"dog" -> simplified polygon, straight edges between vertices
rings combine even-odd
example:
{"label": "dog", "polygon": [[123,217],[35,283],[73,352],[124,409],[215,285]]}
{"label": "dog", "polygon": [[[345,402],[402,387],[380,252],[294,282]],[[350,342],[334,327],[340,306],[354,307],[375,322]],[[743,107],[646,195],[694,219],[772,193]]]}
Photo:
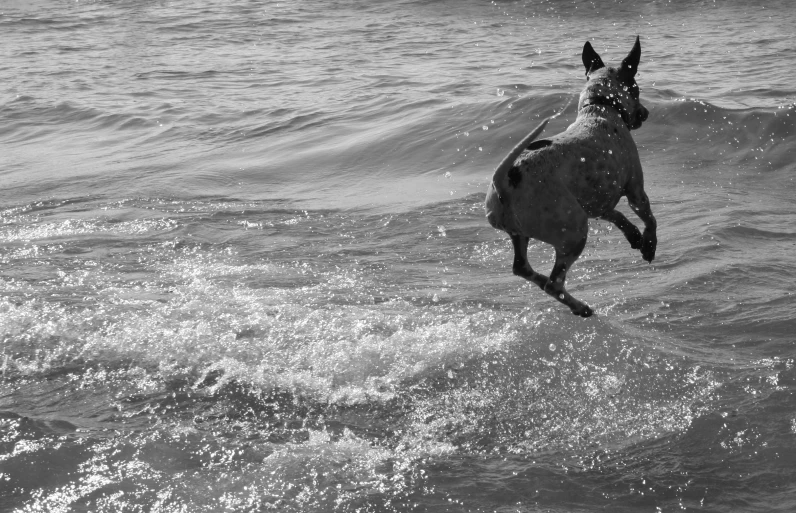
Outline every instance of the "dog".
{"label": "dog", "polygon": [[[645,262],[653,262],[657,245],[656,223],[646,194],[639,155],[630,131],[639,128],[650,113],[639,101],[639,89],[635,79],[641,55],[639,37],[619,68],[607,67],[588,41],[584,44],[582,55],[588,83],[579,96],[577,118],[564,132],[545,139],[535,140],[552,117],[545,120],[521,141],[497,167],[487,193],[485,206],[488,223],[510,235],[514,250],[513,273],[532,282],[570,308],[575,315],[588,318],[594,312],[589,306],[571,296],[565,288],[566,274],[585,248],[588,230],[588,218],[608,220],[620,229],[633,249],[639,249]],[[534,271],[527,260],[527,246],[531,238],[550,244],[555,248],[556,259],[549,277]],[[644,234],[615,208],[622,196],[626,197],[631,208],[644,224]]]}

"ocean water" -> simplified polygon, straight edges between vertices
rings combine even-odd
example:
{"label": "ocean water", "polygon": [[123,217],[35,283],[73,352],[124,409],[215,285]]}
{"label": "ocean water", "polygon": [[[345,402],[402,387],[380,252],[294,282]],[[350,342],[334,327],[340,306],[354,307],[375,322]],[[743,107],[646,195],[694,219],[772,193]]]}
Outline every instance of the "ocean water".
{"label": "ocean water", "polygon": [[[0,511],[17,512],[404,512],[729,512],[790,512],[796,510],[796,277],[796,73],[796,13],[789,1],[713,1],[193,0],[39,1],[5,0],[0,12]],[[568,289],[597,313],[585,320],[511,273],[512,247],[484,218],[483,200],[494,168],[519,138],[580,93],[585,81],[579,52],[588,39],[609,65],[619,64],[639,34],[643,56],[637,78],[650,118],[635,134],[658,227],[657,259],[647,265],[610,224],[592,219],[586,251],[569,274]],[[528,255],[535,269],[549,273],[554,252],[533,242]],[[562,131],[577,115],[571,104],[545,133]]]}

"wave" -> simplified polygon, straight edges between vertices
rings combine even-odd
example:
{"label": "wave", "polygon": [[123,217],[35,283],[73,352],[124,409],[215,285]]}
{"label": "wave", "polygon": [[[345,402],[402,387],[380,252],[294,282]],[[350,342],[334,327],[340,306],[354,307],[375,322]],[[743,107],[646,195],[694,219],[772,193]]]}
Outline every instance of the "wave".
{"label": "wave", "polygon": [[78,134],[89,132],[100,138],[107,137],[115,132],[125,131],[131,128],[139,128],[156,125],[156,121],[150,117],[128,112],[115,112],[100,108],[67,101],[54,103],[26,95],[20,96],[0,107],[0,117],[4,122],[0,132],[0,139],[9,144],[27,144],[39,141],[43,142],[54,137],[73,137]]}
{"label": "wave", "polygon": [[[666,230],[671,211],[661,214],[661,259],[667,261],[676,250],[688,253],[671,267],[639,268],[621,235],[598,226],[589,233],[600,259],[585,256],[571,272],[572,291],[589,295],[599,314],[586,323],[510,274],[511,245],[485,224],[480,193],[398,213],[343,209],[302,210],[274,202],[243,201],[228,197],[183,200],[163,197],[24,204],[0,211],[8,235],[43,226],[43,237],[11,240],[0,282],[0,310],[6,354],[2,364],[5,383],[46,391],[0,414],[0,425],[11,426],[12,436],[44,441],[71,434],[96,453],[134,445],[138,459],[163,470],[213,464],[221,446],[245,478],[261,477],[272,496],[320,468],[331,475],[309,488],[318,496],[367,478],[387,490],[403,493],[404,472],[418,461],[444,456],[443,465],[489,458],[560,462],[562,455],[586,469],[624,467],[623,455],[649,451],[657,444],[736,442],[739,419],[723,417],[736,403],[725,400],[737,388],[745,401],[786,393],[794,374],[790,360],[757,362],[745,352],[716,349],[736,343],[751,350],[765,336],[787,346],[791,313],[789,297],[771,298],[772,282],[787,275],[788,265],[762,266],[763,259],[730,265],[688,252],[710,249],[672,235],[704,224],[697,211],[689,214],[692,225]],[[750,307],[738,312],[720,297],[757,284],[754,294],[743,293]],[[232,432],[250,421],[258,423],[240,439],[207,433]],[[534,261],[548,262],[551,253],[535,244],[528,251]],[[716,233],[728,246],[739,233],[723,225]],[[761,222],[758,229],[779,236],[782,222]],[[45,465],[63,453],[37,449]],[[109,445],[105,430],[127,430]],[[744,376],[728,371],[743,365],[751,370]],[[736,429],[715,435],[722,422]],[[132,483],[149,478],[126,473]]]}
{"label": "wave", "polygon": [[[23,95],[0,106],[0,141],[18,145],[46,144],[54,138],[79,142],[88,160],[99,159],[99,167],[118,167],[115,152],[132,153],[134,160],[152,161],[152,170],[163,169],[162,160],[179,153],[184,163],[157,175],[158,186],[169,183],[172,190],[198,191],[211,182],[223,188],[216,193],[230,194],[235,184],[248,184],[253,196],[276,198],[288,193],[297,201],[325,202],[362,204],[363,198],[382,204],[393,203],[397,197],[420,202],[440,200],[449,192],[459,197],[479,191],[500,159],[540,120],[563,108],[575,94],[542,94],[510,82],[498,88],[490,101],[451,102],[440,98],[416,98],[384,97],[376,91],[356,104],[328,103],[298,108],[289,104],[275,107],[256,107],[244,112],[232,108],[196,109],[179,100],[162,101],[145,108],[134,107],[110,108],[106,105],[86,105],[75,101],[53,102]],[[663,158],[659,150],[672,150],[684,162],[761,165],[766,170],[792,169],[796,142],[796,104],[774,108],[728,109],[697,99],[663,100],[660,94],[644,104],[650,109],[650,120],[634,134],[639,147],[654,150],[643,155],[646,166]],[[547,134],[562,131],[576,118],[576,105],[571,105],[547,128]],[[412,196],[389,192],[416,189]],[[132,175],[120,177],[123,182],[134,180]]]}
{"label": "wave", "polygon": [[766,160],[772,169],[791,167],[793,162],[792,150],[796,141],[796,104],[785,105],[778,108],[730,109],[718,107],[708,102],[696,99],[684,99],[662,103],[651,103],[650,118],[644,128],[650,127],[650,132],[639,138],[650,144],[679,146],[697,150],[699,157],[726,160],[731,158],[738,162],[747,162],[753,160]]}
{"label": "wave", "polygon": [[[414,217],[361,216],[280,211],[269,215],[271,226],[263,223],[272,257],[265,261],[241,247],[241,254],[199,243],[154,242],[139,248],[129,245],[109,259],[72,253],[70,266],[54,277],[23,289],[39,298],[14,301],[23,284],[16,280],[2,281],[0,308],[9,357],[4,364],[5,378],[37,378],[70,373],[76,379],[112,369],[146,385],[149,394],[164,394],[174,382],[184,383],[187,393],[211,394],[235,385],[267,396],[287,393],[318,408],[366,405],[376,418],[395,414],[396,405],[407,417],[401,421],[406,442],[456,447],[475,452],[497,450],[525,453],[556,448],[589,447],[645,439],[686,428],[695,414],[702,412],[715,385],[712,374],[663,349],[671,342],[655,331],[641,332],[605,317],[585,328],[566,311],[521,307],[534,297],[506,273],[504,281],[491,274],[463,288],[421,282],[395,269],[396,264],[432,272],[442,259],[458,269],[449,280],[469,268],[475,277],[494,264],[484,253],[506,253],[502,244],[486,241],[476,253],[461,255],[460,241],[474,233],[465,222],[450,226],[443,236],[433,218],[426,221],[418,235]],[[327,248],[325,257],[296,261],[294,255],[311,255],[330,242],[327,233],[339,233],[334,241],[349,241],[343,248]],[[389,224],[390,232],[372,244],[357,242],[363,235]],[[40,267],[62,259],[59,249],[37,255]],[[487,285],[503,292],[502,301],[493,304],[482,288]],[[374,247],[398,253],[390,260],[381,259]],[[414,248],[402,254],[398,241]],[[75,298],[53,303],[51,297]],[[229,219],[217,219],[214,224],[224,226]],[[258,219],[238,214],[237,220]]]}

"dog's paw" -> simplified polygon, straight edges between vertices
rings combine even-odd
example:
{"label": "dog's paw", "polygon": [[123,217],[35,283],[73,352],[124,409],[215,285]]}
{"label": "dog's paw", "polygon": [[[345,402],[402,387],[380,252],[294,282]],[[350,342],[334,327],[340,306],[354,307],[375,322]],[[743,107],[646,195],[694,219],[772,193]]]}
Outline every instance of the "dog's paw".
{"label": "dog's paw", "polygon": [[654,260],[656,250],[657,242],[657,238],[655,232],[650,232],[645,230],[643,238],[641,250],[642,256],[644,260],[650,263]]}
{"label": "dog's paw", "polygon": [[582,303],[579,307],[571,309],[572,313],[581,317],[585,318],[589,317],[593,315],[593,310],[588,306]]}

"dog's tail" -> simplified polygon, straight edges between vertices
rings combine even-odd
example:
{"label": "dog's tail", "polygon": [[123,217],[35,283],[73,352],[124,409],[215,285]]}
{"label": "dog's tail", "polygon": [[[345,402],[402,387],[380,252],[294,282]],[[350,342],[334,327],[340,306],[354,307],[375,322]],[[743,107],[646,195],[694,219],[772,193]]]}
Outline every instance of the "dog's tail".
{"label": "dog's tail", "polygon": [[507,187],[501,185],[507,183],[508,175],[516,160],[541,133],[549,122],[560,115],[571,103],[571,98],[562,110],[542,121],[538,126],[527,135],[514,147],[497,167],[487,193],[486,206],[486,214],[489,222],[494,228],[510,231],[507,227],[513,223],[506,221],[506,215],[510,206],[506,204]]}

